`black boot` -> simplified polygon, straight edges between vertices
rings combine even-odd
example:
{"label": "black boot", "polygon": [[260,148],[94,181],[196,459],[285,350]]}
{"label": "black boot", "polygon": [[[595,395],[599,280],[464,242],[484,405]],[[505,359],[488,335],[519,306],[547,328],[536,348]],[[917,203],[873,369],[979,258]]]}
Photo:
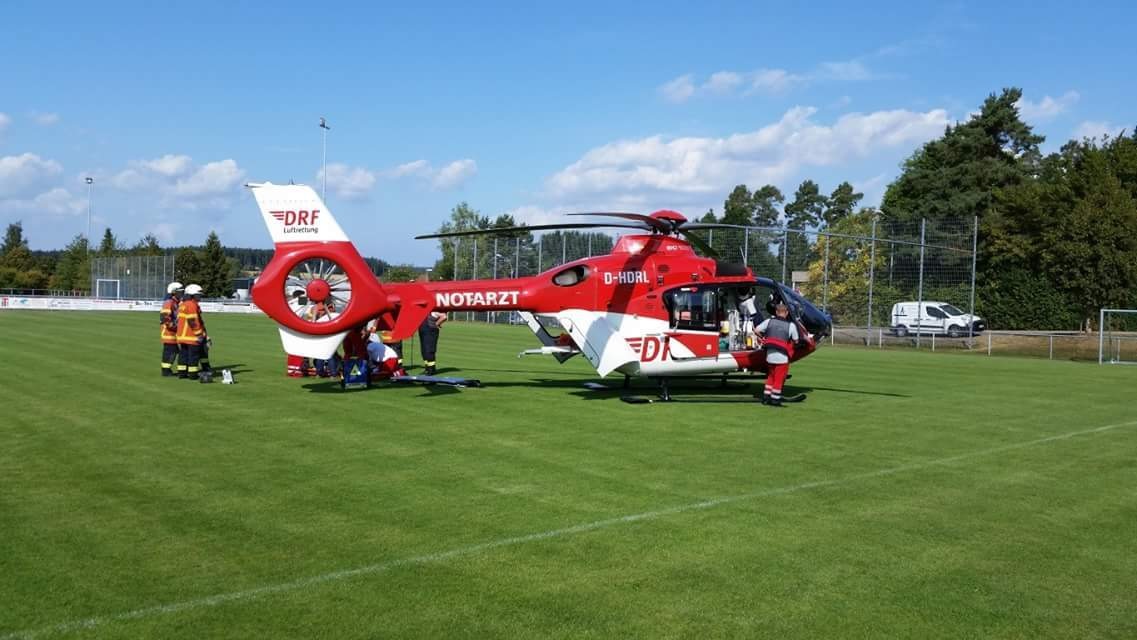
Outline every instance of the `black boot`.
{"label": "black boot", "polygon": [[435,365],[429,365],[424,368],[424,375],[429,376],[434,376],[437,372]]}
{"label": "black boot", "polygon": [[162,368],[162,374],[161,372],[162,377],[169,377],[173,375],[173,373],[170,369],[166,368]]}

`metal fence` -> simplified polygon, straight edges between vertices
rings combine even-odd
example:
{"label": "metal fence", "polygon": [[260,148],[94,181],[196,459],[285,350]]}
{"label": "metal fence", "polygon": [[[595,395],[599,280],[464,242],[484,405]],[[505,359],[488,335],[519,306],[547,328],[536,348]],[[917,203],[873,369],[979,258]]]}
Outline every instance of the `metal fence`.
{"label": "metal fence", "polygon": [[[891,221],[875,216],[858,215],[845,220],[832,230],[749,227],[721,228],[698,232],[723,260],[745,263],[757,274],[791,284],[832,317],[836,327],[861,330],[864,344],[874,340],[877,328],[890,328],[892,305],[902,301],[944,301],[973,314],[978,218],[962,221]],[[531,276],[564,263],[609,252],[620,234],[598,232],[586,234],[546,233],[530,239],[482,237],[442,241],[450,272],[440,276],[457,280]],[[509,322],[509,314],[469,313],[461,317],[492,322]],[[921,347],[927,336],[916,335],[916,344]]]}
{"label": "metal fence", "polygon": [[133,299],[142,300],[163,298],[166,294],[166,285],[174,279],[174,255],[154,256],[95,257],[91,261],[91,291],[94,297],[100,299]]}

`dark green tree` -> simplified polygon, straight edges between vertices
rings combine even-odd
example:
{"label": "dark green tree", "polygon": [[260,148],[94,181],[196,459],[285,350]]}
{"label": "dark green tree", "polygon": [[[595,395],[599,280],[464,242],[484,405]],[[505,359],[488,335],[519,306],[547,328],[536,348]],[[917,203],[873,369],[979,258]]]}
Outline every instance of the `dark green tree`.
{"label": "dark green tree", "polygon": [[75,236],[62,253],[50,282],[50,288],[71,291],[90,291],[91,281],[90,263],[87,238],[81,234]]}
{"label": "dark green tree", "polygon": [[827,228],[839,221],[853,214],[864,194],[856,191],[849,182],[845,181],[840,184],[831,194],[827,200],[822,219]]}
{"label": "dark green tree", "polygon": [[420,278],[421,270],[411,265],[390,265],[385,270],[383,274],[383,282],[399,283],[410,282]]}
{"label": "dark green tree", "polygon": [[11,223],[7,226],[2,246],[0,246],[0,256],[5,256],[13,250],[22,246],[27,247],[27,240],[23,237],[22,222],[19,221]]}
{"label": "dark green tree", "polygon": [[1109,151],[1091,144],[1079,144],[1082,148],[1074,155],[1073,170],[1066,174],[1075,200],[1070,208],[1053,210],[1051,220],[1043,227],[1041,247],[1041,265],[1056,285],[1070,295],[1077,303],[1088,331],[1099,309],[1103,307],[1120,307],[1130,303],[1137,288],[1137,204],[1110,166]]}
{"label": "dark green tree", "polygon": [[164,253],[156,237],[152,234],[148,234],[141,238],[138,242],[131,250],[134,255],[154,257],[163,255]]}
{"label": "dark green tree", "polygon": [[1019,184],[1032,173],[1039,160],[1039,145],[1045,140],[1021,119],[1016,104],[1023,94],[1019,88],[1010,88],[987,98],[977,113],[964,123],[948,127],[942,137],[927,143],[904,163],[902,173],[887,189],[882,202],[882,209],[886,220],[901,222],[917,220],[964,219],[985,215],[992,209],[996,190]]}
{"label": "dark green tree", "polygon": [[781,214],[778,208],[785,200],[783,193],[775,186],[767,184],[754,192],[752,197],[754,205],[753,223],[759,226],[770,227],[778,225],[778,221]]}
{"label": "dark green tree", "polygon": [[[474,244],[478,246],[478,266],[489,263],[485,256],[485,239],[474,236],[439,239],[441,256],[434,266],[433,272],[439,279],[470,279],[475,272],[474,255]],[[451,210],[450,219],[438,228],[438,233],[446,233],[490,228],[490,219],[471,207],[467,202],[461,202]],[[476,269],[482,276],[486,273],[485,269]]]}
{"label": "dark green tree", "polygon": [[707,211],[698,221],[702,223],[717,223],[718,221],[712,208]]}
{"label": "dark green tree", "polygon": [[229,262],[216,232],[211,231],[206,241],[204,249],[200,256],[200,279],[198,283],[203,287],[205,297],[214,298],[229,298],[235,291],[232,281],[235,275]]}
{"label": "dark green tree", "polygon": [[752,224],[755,204],[751,193],[746,185],[740,184],[733,189],[724,202],[724,212],[721,222],[725,224],[731,224],[745,226]]}
{"label": "dark green tree", "polygon": [[795,193],[793,201],[785,205],[786,222],[790,230],[780,251],[789,253],[784,259],[788,271],[806,269],[812,257],[812,250],[806,234],[799,231],[815,227],[821,222],[827,203],[827,198],[821,194],[818,184],[808,179],[801,183]]}
{"label": "dark green tree", "polygon": [[185,285],[193,283],[201,284],[202,276],[202,264],[197,252],[190,248],[186,247],[179,250],[175,257],[175,279]]}
{"label": "dark green tree", "polygon": [[110,228],[106,228],[97,252],[99,257],[113,257],[119,252],[120,248],[117,239]]}
{"label": "dark green tree", "polygon": [[795,229],[804,229],[817,226],[822,220],[827,204],[827,198],[820,193],[820,189],[816,182],[807,179],[801,183],[795,192],[793,201],[785,205],[785,212],[788,226]]}

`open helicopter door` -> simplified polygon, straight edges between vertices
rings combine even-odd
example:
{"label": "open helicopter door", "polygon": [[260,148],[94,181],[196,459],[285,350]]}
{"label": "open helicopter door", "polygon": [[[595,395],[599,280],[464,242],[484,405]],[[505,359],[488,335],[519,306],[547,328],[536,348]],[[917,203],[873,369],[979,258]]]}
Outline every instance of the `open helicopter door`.
{"label": "open helicopter door", "polygon": [[529,349],[521,352],[518,356],[525,355],[553,355],[560,364],[582,352],[571,343],[567,344],[553,337],[532,312],[519,312],[520,316],[539,340],[543,346],[537,349]]}
{"label": "open helicopter door", "polygon": [[613,328],[603,315],[596,312],[577,309],[570,309],[556,313],[557,320],[596,369],[601,378],[615,370],[629,364],[638,364],[639,358],[627,343]]}

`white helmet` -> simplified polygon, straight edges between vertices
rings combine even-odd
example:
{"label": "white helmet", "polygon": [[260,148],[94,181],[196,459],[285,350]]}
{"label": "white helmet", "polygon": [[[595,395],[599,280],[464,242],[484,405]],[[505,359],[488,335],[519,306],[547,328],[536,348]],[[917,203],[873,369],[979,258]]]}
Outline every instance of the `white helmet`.
{"label": "white helmet", "polygon": [[175,281],[170,283],[167,287],[167,294],[173,294],[182,291],[185,287],[179,282]]}
{"label": "white helmet", "polygon": [[196,284],[189,284],[185,289],[185,293],[190,296],[199,295],[203,294],[203,290],[201,286]]}

